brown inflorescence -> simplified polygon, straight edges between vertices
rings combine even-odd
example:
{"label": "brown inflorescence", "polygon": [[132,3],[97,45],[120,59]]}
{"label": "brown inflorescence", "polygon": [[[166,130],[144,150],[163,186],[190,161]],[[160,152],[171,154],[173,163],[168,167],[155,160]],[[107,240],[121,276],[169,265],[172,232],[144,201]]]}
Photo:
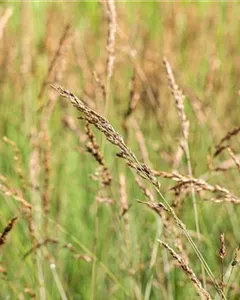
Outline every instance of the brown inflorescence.
{"label": "brown inflorescence", "polygon": [[6,243],[7,237],[7,236],[14,226],[18,218],[17,217],[13,217],[9,222],[8,224],[4,229],[1,235],[0,236],[0,247],[4,245]]}
{"label": "brown inflorescence", "polygon": [[111,184],[112,178],[109,170],[105,162],[99,146],[97,143],[96,139],[90,127],[90,126],[89,122],[86,122],[85,131],[88,137],[89,141],[86,145],[87,151],[92,154],[92,155],[99,164],[101,167],[101,181],[104,186],[107,186]]}
{"label": "brown inflorescence", "polygon": [[160,240],[158,240],[161,245],[166,249],[167,249],[172,256],[173,258],[177,260],[180,266],[185,273],[190,279],[192,281],[198,292],[203,298],[208,300],[212,299],[210,295],[203,287],[200,281],[195,274],[192,269],[181,256],[176,253],[168,244]]}

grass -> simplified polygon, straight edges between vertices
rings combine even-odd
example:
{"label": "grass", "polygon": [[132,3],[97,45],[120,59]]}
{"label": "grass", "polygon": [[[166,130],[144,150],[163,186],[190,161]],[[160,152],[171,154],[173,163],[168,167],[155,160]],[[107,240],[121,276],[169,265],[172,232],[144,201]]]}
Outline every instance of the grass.
{"label": "grass", "polygon": [[[1,204],[0,223],[0,263],[1,299],[142,299],[180,299],[202,297],[206,299],[238,299],[239,192],[238,135],[234,128],[239,127],[238,114],[238,81],[240,70],[238,62],[238,23],[239,7],[237,3],[122,3],[116,2],[116,33],[112,27],[115,19],[106,17],[114,9],[98,2],[54,3],[6,3],[1,4],[0,21],[9,7],[13,12],[4,26],[0,42],[0,84],[1,88],[0,111],[0,200]],[[84,103],[79,112],[50,87],[60,85],[74,93]],[[164,68],[163,56],[169,61],[178,87],[172,97],[173,85],[169,88],[168,79]],[[183,92],[183,106],[176,101],[178,89]],[[189,121],[189,133],[183,133],[185,121]],[[86,131],[86,120],[77,118],[81,115],[91,124]],[[219,255],[225,242],[225,255]],[[223,150],[214,156],[214,152],[222,146]],[[196,213],[200,230],[196,230]],[[185,153],[180,146],[181,140],[184,144]],[[220,241],[222,232],[226,239]],[[195,217],[193,206],[196,201]],[[107,118],[107,124],[100,116]],[[116,146],[121,148],[120,156]],[[44,85],[43,93],[38,95]],[[69,95],[58,89],[61,94]],[[185,156],[189,151],[190,159]]]}

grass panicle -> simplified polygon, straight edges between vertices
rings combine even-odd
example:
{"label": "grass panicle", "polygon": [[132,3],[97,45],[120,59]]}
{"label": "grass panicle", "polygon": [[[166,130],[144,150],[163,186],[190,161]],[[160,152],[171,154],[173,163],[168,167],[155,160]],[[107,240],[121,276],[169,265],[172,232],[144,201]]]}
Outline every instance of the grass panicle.
{"label": "grass panicle", "polygon": [[7,236],[8,236],[10,232],[13,228],[18,218],[17,217],[13,217],[9,222],[5,228],[4,229],[1,235],[0,236],[0,248],[5,244],[7,240]]}
{"label": "grass panicle", "polygon": [[190,279],[193,283],[201,297],[208,300],[212,299],[209,293],[203,288],[201,283],[192,269],[185,261],[182,257],[175,252],[169,245],[161,240],[158,240],[161,245],[166,249],[168,250],[172,257],[178,261],[179,265],[181,268]]}
{"label": "grass panicle", "polygon": [[211,279],[218,293],[224,297],[225,297],[221,290],[219,285],[216,279],[204,258],[189,234],[184,224],[177,216],[175,212],[162,194],[160,190],[160,184],[157,179],[152,170],[144,164],[140,163],[136,157],[130,149],[126,145],[123,139],[119,133],[114,129],[108,121],[90,108],[82,101],[75,96],[74,94],[63,88],[59,86],[51,86],[62,96],[68,99],[76,109],[80,111],[84,115],[82,118],[91,123],[100,131],[103,133],[108,141],[120,149],[120,153],[118,153],[118,157],[123,158],[126,162],[135,172],[137,174],[151,183],[156,190],[161,200],[167,208],[169,212],[172,216],[174,220],[188,240],[205,269],[208,275]]}

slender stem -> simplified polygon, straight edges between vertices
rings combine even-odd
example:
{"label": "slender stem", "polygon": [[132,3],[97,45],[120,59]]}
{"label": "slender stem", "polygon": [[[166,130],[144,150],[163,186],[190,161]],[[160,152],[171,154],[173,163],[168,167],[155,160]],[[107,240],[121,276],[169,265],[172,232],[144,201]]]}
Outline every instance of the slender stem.
{"label": "slender stem", "polygon": [[[194,186],[192,182],[191,183],[190,187],[191,189],[191,194],[193,207],[195,223],[198,241],[198,243],[201,239],[200,227],[199,222],[197,205],[196,200],[196,195]],[[187,140],[185,140],[185,146],[184,148],[187,160],[188,174],[191,178],[193,177],[191,161],[189,147]],[[204,266],[201,263],[201,269],[203,282],[203,286],[206,290],[206,278]]]}
{"label": "slender stem", "polygon": [[222,290],[224,293],[224,262],[222,257],[221,259],[221,284]]}
{"label": "slender stem", "polygon": [[234,270],[234,266],[231,266],[231,271],[226,285],[226,289],[225,290],[227,294],[230,285],[230,281]]}
{"label": "slender stem", "polygon": [[151,256],[150,264],[149,268],[150,273],[150,277],[147,283],[144,296],[144,300],[149,300],[151,295],[152,284],[153,278],[153,268],[155,264],[157,258],[158,250],[159,245],[158,240],[159,239],[162,232],[162,227],[161,219],[157,217],[156,221],[157,223],[157,231],[155,240]]}
{"label": "slender stem", "polygon": [[[147,180],[152,184],[162,200],[166,206],[169,212],[172,216],[176,223],[180,228],[183,232],[192,247],[200,261],[203,264],[204,268],[208,274],[216,289],[219,294],[219,295],[223,297],[223,299],[226,299],[226,297],[222,291],[220,286],[215,277],[201,253],[198,248],[189,234],[184,223],[178,218],[175,212],[161,192],[160,189],[160,184],[157,180],[157,184],[153,184],[153,182],[147,177],[143,177]],[[129,152],[129,156],[131,156],[133,160],[137,163],[140,168],[142,166],[134,154],[127,148],[128,152]]]}
{"label": "slender stem", "polygon": [[56,265],[53,263],[51,263],[50,266],[51,271],[53,275],[53,277],[59,292],[61,297],[61,300],[68,300],[68,299],[65,292],[59,277],[57,272],[56,271]]}
{"label": "slender stem", "polygon": [[[93,250],[94,256],[96,256],[97,246],[97,239],[99,231],[99,204],[97,200],[96,202],[97,207],[96,214],[95,224],[94,237],[94,241]],[[95,290],[96,272],[96,260],[94,260],[93,263],[92,268],[91,285],[91,289],[90,300],[94,300],[95,298]]]}
{"label": "slender stem", "polygon": [[226,297],[222,291],[215,277],[204,258],[194,242],[188,232],[185,226],[182,222],[177,216],[172,208],[169,204],[168,202],[162,194],[159,188],[155,187],[156,190],[163,201],[167,207],[172,216],[179,227],[181,228],[189,242],[194,250],[197,256],[201,262],[204,266],[205,269],[214,285],[219,295],[223,297],[224,300],[226,300]]}

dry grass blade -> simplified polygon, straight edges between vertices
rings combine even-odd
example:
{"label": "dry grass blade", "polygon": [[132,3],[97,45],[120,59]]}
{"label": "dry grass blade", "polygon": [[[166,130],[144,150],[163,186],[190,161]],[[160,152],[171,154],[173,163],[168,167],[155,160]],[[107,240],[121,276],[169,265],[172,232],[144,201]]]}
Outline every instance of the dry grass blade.
{"label": "dry grass blade", "polygon": [[228,147],[227,149],[229,154],[230,154],[230,155],[238,170],[240,171],[240,161],[239,159],[235,154],[231,148],[232,147]]}
{"label": "dry grass blade", "polygon": [[0,19],[0,39],[1,39],[3,34],[4,28],[5,28],[7,23],[11,16],[13,12],[12,8],[7,8],[4,13],[2,17]]}
{"label": "dry grass blade", "polygon": [[14,226],[18,218],[17,217],[13,217],[9,222],[7,226],[4,229],[1,235],[0,236],[0,248],[6,243],[7,237],[7,236]]}
{"label": "dry grass blade", "polygon": [[120,149],[119,157],[123,158],[126,162],[135,172],[137,174],[151,183],[156,190],[161,199],[164,203],[172,216],[174,220],[186,237],[194,250],[199,259],[203,265],[212,281],[218,293],[225,298],[215,277],[204,258],[192,239],[187,230],[185,225],[177,216],[175,212],[169,204],[163,195],[160,190],[160,184],[157,179],[153,171],[148,167],[144,164],[140,163],[137,158],[134,154],[126,145],[123,139],[120,135],[111,125],[108,121],[90,108],[82,101],[79,99],[72,93],[60,87],[51,86],[62,96],[68,99],[79,111],[83,113],[84,117],[83,118],[94,125],[97,129],[103,133],[108,141]]}
{"label": "dry grass blade", "polygon": [[179,255],[166,243],[160,240],[158,240],[161,245],[169,251],[173,258],[177,260],[180,266],[185,273],[190,279],[192,281],[200,296],[208,300],[212,299],[210,295],[202,286],[200,281],[195,274],[190,266],[186,263],[184,259]]}

